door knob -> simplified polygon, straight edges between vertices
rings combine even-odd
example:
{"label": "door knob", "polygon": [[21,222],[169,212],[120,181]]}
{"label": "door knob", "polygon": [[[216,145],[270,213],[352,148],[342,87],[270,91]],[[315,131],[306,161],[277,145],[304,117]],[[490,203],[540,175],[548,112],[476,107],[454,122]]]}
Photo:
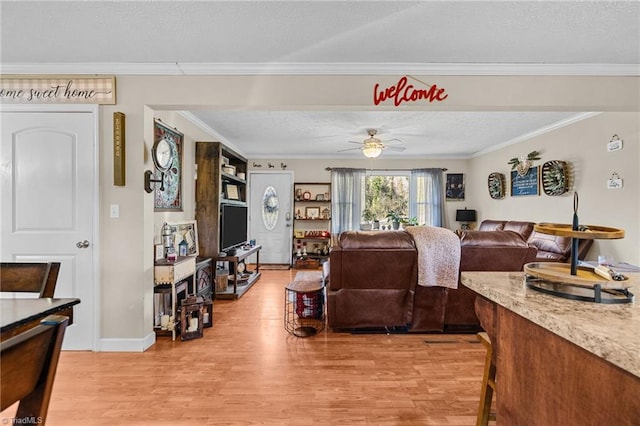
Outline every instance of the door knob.
{"label": "door knob", "polygon": [[88,248],[90,244],[88,240],[83,240],[85,241],[80,241],[76,243],[76,247],[79,248]]}

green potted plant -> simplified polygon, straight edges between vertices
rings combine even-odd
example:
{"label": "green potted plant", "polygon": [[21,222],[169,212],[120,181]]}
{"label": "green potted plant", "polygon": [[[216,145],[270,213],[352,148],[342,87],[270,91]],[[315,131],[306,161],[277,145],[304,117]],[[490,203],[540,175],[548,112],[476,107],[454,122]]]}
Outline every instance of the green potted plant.
{"label": "green potted plant", "polygon": [[399,229],[400,223],[402,218],[401,217],[396,211],[391,211],[387,214],[387,218],[390,222],[391,221],[393,229],[395,230]]}
{"label": "green potted plant", "polygon": [[418,221],[417,217],[411,217],[413,218],[404,217],[406,218],[402,218],[401,222],[403,225],[404,226],[418,226]]}

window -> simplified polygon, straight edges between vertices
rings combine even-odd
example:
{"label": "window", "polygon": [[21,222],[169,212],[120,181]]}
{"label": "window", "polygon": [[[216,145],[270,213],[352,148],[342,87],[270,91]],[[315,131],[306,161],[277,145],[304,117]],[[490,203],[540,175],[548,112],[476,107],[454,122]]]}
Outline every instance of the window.
{"label": "window", "polygon": [[400,218],[409,218],[409,173],[397,172],[387,173],[379,171],[371,171],[365,178],[365,187],[362,206],[363,206],[362,215],[363,222],[369,223],[375,220],[382,222],[392,222],[387,218],[390,212],[396,212]]}

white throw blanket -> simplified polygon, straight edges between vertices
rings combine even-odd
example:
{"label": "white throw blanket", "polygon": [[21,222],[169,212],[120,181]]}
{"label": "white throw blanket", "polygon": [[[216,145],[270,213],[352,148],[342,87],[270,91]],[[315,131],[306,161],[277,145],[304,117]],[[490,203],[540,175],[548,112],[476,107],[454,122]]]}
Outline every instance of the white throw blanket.
{"label": "white throw blanket", "polygon": [[413,226],[406,229],[412,235],[417,247],[418,257],[418,280],[417,284],[421,286],[439,286],[456,289],[458,286],[458,282],[460,259],[460,240],[453,232],[447,229],[438,227]]}

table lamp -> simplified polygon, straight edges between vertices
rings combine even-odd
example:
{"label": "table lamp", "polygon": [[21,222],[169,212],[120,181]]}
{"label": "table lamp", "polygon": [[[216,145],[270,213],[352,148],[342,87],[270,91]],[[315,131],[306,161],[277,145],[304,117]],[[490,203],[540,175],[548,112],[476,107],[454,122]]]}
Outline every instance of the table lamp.
{"label": "table lamp", "polygon": [[461,222],[461,229],[466,230],[470,229],[469,224],[477,220],[476,210],[468,210],[466,207],[464,210],[460,209],[456,210],[456,221]]}

